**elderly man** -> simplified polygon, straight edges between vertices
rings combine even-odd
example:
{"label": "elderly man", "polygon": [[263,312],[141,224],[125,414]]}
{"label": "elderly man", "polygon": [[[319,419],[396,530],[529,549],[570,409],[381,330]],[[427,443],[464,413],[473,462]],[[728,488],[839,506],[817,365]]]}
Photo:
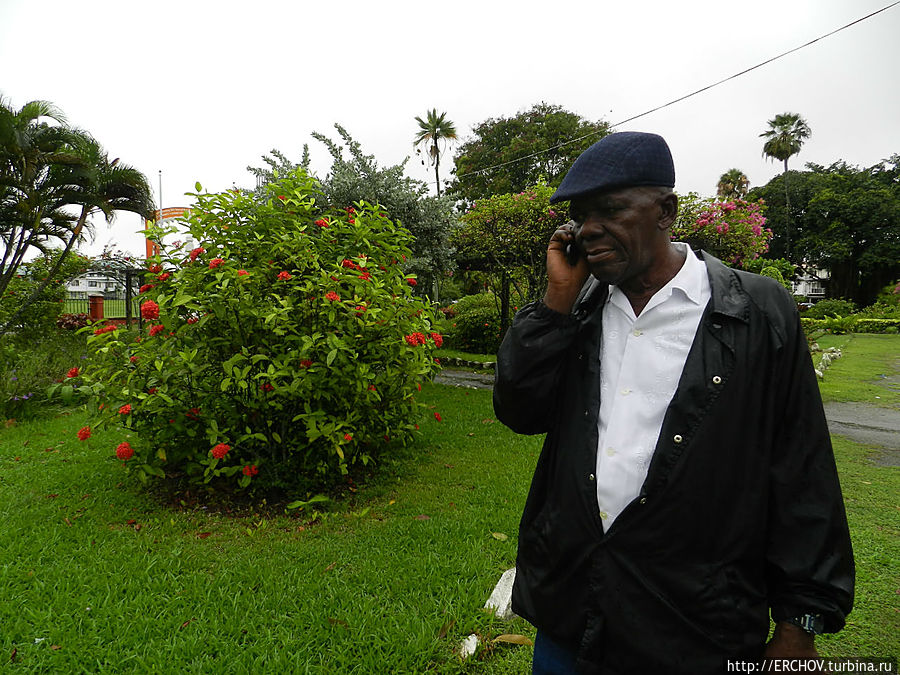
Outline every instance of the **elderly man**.
{"label": "elderly man", "polygon": [[[498,357],[494,404],[498,418],[518,433],[547,433],[521,520],[513,609],[537,627],[534,673],[720,673],[763,658],[815,657],[814,634],[840,630],[852,606],[854,570],[850,540],[830,440],[812,364],[793,298],[774,280],[728,268],[711,256],[670,240],[669,229],[677,216],[674,167],[667,143],[658,135],[625,131],[605,137],[576,159],[551,201],[569,201],[572,221],[552,234],[547,253],[548,287],[543,300],[522,308],[503,342]],[[776,626],[769,640],[769,612]]]}

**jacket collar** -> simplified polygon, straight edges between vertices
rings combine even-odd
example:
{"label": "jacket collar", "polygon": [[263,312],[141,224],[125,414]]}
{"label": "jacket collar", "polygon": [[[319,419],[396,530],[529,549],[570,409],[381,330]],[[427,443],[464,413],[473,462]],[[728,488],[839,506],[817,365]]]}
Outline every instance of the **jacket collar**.
{"label": "jacket collar", "polygon": [[750,306],[748,297],[743,289],[735,270],[727,267],[718,259],[705,251],[700,251],[700,256],[706,264],[711,290],[710,308],[713,313],[730,317],[746,323],[749,321]]}
{"label": "jacket collar", "polygon": [[[718,259],[705,251],[700,250],[699,257],[705,262],[711,289],[710,309],[713,313],[734,318],[745,323],[749,322],[749,300],[741,285],[736,272],[726,266]],[[592,315],[597,308],[601,307],[607,296],[608,286],[597,281],[593,276],[589,276],[582,289],[576,302],[575,318],[583,320]]]}

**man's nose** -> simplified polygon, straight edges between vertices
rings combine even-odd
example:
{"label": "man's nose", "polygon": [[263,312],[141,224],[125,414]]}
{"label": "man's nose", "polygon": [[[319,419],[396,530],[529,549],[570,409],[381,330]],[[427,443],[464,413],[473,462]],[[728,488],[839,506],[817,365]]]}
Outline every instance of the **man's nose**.
{"label": "man's nose", "polygon": [[576,238],[581,241],[596,239],[602,237],[606,232],[602,219],[597,214],[589,213],[585,218],[576,231]]}

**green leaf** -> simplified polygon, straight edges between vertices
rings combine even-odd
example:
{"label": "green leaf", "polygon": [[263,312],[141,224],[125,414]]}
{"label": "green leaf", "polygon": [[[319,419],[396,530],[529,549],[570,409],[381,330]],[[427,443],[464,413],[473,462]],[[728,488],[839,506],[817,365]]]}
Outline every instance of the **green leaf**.
{"label": "green leaf", "polygon": [[337,349],[332,349],[328,354],[326,358],[326,365],[330,367],[337,355],[338,351]]}

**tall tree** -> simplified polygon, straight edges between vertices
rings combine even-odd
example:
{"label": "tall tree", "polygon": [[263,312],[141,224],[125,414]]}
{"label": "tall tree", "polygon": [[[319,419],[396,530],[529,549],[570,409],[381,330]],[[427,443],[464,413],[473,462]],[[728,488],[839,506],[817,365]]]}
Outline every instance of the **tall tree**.
{"label": "tall tree", "polygon": [[591,122],[558,106],[541,102],[511,118],[490,118],[479,124],[473,130],[474,137],[465,141],[458,149],[455,158],[455,179],[450,188],[457,196],[470,202],[497,194],[522,192],[530,186],[545,182],[552,187],[557,187],[573,161],[589,146],[611,132],[609,124],[603,121]]}
{"label": "tall tree", "polygon": [[[766,139],[763,148],[763,154],[770,159],[778,159],[783,161],[785,178],[785,195],[788,215],[790,212],[790,205],[787,187],[788,159],[799,152],[803,144],[811,135],[811,130],[808,124],[798,113],[783,113],[776,115],[773,119],[768,121],[769,129],[759,135]],[[790,257],[791,239],[791,224],[789,216],[786,225],[786,245],[787,257]]]}
{"label": "tall tree", "polygon": [[749,181],[746,175],[740,170],[736,168],[732,168],[721,175],[717,184],[717,196],[723,200],[729,200],[744,199],[749,191]]}
{"label": "tall tree", "polygon": [[[13,277],[27,252],[32,247],[46,254],[51,240],[59,240],[66,245],[41,285],[22,303],[19,309],[0,329],[0,337],[54,278],[75,243],[83,238],[83,231],[91,232],[90,216],[100,211],[109,223],[117,211],[131,211],[151,218],[154,207],[150,186],[142,173],[116,160],[110,161],[98,142],[85,132],[67,127],[60,112],[47,102],[32,101],[16,112],[4,102],[0,102],[0,231],[4,247],[0,270],[0,296]],[[57,123],[49,124],[45,118]]]}
{"label": "tall tree", "polygon": [[[803,266],[809,274],[817,269],[828,270],[827,290],[829,297],[843,297],[863,306],[870,304],[882,287],[900,275],[900,155],[895,154],[890,159],[871,167],[862,169],[839,161],[827,167],[808,163],[806,171],[790,171],[789,195],[795,238],[793,263]],[[783,173],[750,193],[752,199],[763,198],[768,206],[769,223],[776,235],[772,247],[775,255],[783,255],[782,239],[787,221],[784,184],[785,177]]]}
{"label": "tall tree", "polygon": [[[440,143],[457,139],[457,132],[454,123],[447,119],[444,112],[438,114],[436,109],[431,109],[424,120],[416,115],[415,119],[419,126],[414,141],[415,146],[425,145],[429,156],[429,160],[434,166],[437,195],[441,196],[441,187],[439,173],[440,156],[441,152]],[[417,154],[421,151],[417,147]]]}

